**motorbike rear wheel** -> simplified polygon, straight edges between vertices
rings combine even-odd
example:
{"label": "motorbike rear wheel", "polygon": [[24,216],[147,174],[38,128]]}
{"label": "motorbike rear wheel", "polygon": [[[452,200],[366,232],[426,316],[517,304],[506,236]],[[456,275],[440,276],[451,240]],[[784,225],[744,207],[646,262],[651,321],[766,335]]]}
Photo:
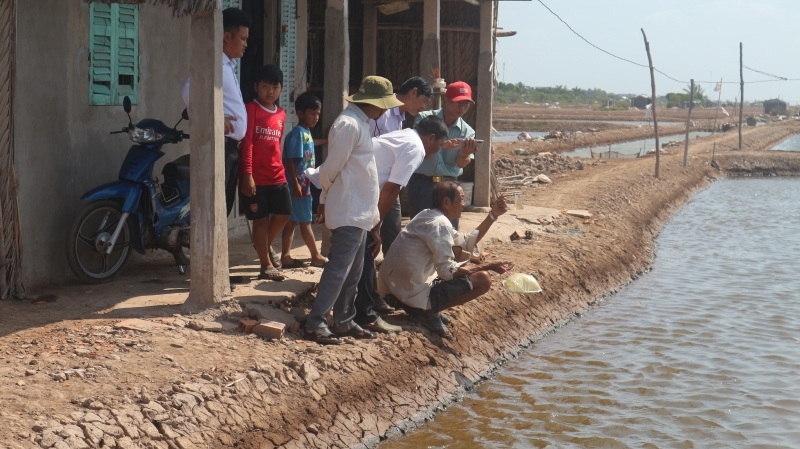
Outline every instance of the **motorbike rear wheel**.
{"label": "motorbike rear wheel", "polygon": [[70,268],[75,275],[85,283],[94,284],[109,282],[117,276],[126,263],[130,254],[131,244],[131,234],[129,224],[125,222],[110,254],[106,254],[107,244],[111,238],[122,216],[121,206],[118,202],[111,200],[100,200],[88,204],[79,214],[72,224],[67,244],[67,257]]}

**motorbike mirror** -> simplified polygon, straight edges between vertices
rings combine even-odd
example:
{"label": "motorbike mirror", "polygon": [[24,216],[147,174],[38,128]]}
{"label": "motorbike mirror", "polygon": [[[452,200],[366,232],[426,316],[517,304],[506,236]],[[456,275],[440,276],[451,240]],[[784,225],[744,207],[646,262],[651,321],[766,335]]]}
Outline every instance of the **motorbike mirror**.
{"label": "motorbike mirror", "polygon": [[173,129],[177,129],[177,126],[184,120],[189,120],[188,112],[186,108],[182,111],[181,115],[181,119],[177,122],[173,128]]}
{"label": "motorbike mirror", "polygon": [[123,100],[123,108],[127,115],[128,115],[129,121],[129,125],[132,124],[132,119],[131,121],[130,113],[132,109],[132,104],[130,98],[126,95]]}

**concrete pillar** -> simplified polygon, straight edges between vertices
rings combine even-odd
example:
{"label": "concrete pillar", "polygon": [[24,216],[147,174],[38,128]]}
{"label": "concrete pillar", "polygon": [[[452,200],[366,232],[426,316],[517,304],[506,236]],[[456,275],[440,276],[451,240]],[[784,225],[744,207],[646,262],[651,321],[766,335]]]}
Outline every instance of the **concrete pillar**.
{"label": "concrete pillar", "polygon": [[[323,99],[322,122],[324,130],[328,130],[335,119],[346,106],[345,97],[349,95],[350,49],[348,26],[349,26],[348,0],[328,0],[325,13],[325,43]],[[321,253],[327,256],[330,246],[330,232],[324,225],[322,238]],[[323,153],[323,160],[327,155],[327,146]]]}
{"label": "concrete pillar", "polygon": [[378,31],[377,27],[378,19],[378,11],[375,3],[363,3],[364,10],[363,15],[363,67],[362,76],[377,75],[377,37]]}
{"label": "concrete pillar", "polygon": [[224,180],[224,121],[222,103],[222,40],[223,32],[221,11],[216,11],[212,14],[193,18],[191,26],[190,53],[190,74],[191,78],[190,107],[191,201],[191,286],[187,305],[208,307],[229,298],[231,294],[228,273],[228,250]]}
{"label": "concrete pillar", "polygon": [[475,172],[473,200],[473,206],[489,206],[490,200],[491,179],[490,174],[492,155],[492,116],[494,77],[494,28],[497,1],[482,1],[480,5],[480,28],[478,70],[476,137],[485,140],[480,149],[475,155]]}
{"label": "concrete pillar", "polygon": [[420,57],[420,75],[427,79],[432,83],[433,82],[432,69],[441,68],[440,47],[440,10],[440,0],[424,0],[423,13],[423,39]]}

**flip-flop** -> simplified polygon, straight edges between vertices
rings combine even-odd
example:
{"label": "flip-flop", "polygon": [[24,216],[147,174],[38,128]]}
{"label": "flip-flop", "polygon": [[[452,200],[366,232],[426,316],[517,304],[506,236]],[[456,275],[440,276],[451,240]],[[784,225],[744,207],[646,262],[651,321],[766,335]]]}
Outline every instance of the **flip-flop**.
{"label": "flip-flop", "polygon": [[272,267],[259,274],[258,279],[261,280],[279,281],[283,281],[285,278],[276,268]]}
{"label": "flip-flop", "polygon": [[453,336],[449,329],[446,327],[439,316],[434,316],[433,318],[423,317],[414,317],[414,319],[425,327],[431,330],[441,337],[447,339],[453,339]]}
{"label": "flip-flop", "polygon": [[320,344],[337,345],[342,344],[342,340],[335,334],[330,331],[327,327],[320,327],[312,331],[304,330],[303,337],[305,340],[314,341]]}
{"label": "flip-flop", "polygon": [[280,269],[282,268],[282,264],[280,256],[274,249],[271,249],[269,255],[270,260],[273,265],[276,269]]}
{"label": "flip-flop", "polygon": [[309,266],[308,263],[295,259],[293,259],[292,264],[287,265],[283,264],[282,269],[296,269],[305,268]]}

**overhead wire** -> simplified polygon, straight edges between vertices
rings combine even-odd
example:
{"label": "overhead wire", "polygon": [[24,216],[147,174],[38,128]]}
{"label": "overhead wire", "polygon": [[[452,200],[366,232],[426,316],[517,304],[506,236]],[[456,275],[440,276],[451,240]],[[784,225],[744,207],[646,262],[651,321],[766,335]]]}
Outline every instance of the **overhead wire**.
{"label": "overhead wire", "polygon": [[[641,67],[649,69],[649,65],[642,64],[617,55],[600,47],[589,40],[579,33],[567,22],[541,0],[537,0],[540,4],[561,22],[574,34],[594,48],[608,55],[625,62]],[[775,78],[777,79],[764,80],[746,81],[745,84],[787,81],[800,81],[800,78],[787,78],[774,75],[745,66],[743,67],[754,72]],[[680,83],[688,84],[687,81],[680,80],[673,77],[653,66],[654,71],[673,81]],[[740,84],[740,82],[734,81],[706,81],[700,80],[695,83],[710,83],[733,84]]]}

